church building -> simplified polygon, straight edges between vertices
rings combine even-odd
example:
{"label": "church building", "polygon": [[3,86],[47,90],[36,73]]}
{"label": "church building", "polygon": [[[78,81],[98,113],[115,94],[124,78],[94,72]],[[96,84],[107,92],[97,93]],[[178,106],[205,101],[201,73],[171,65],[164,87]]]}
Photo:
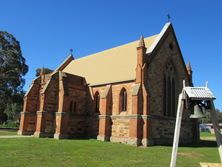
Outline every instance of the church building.
{"label": "church building", "polygon": [[[186,66],[179,47],[173,27],[171,23],[166,23],[160,33],[146,38],[141,36],[139,40],[78,59],[74,59],[71,54],[53,73],[45,74],[43,70],[40,76],[34,79],[24,98],[24,105],[21,114],[20,127],[18,133],[22,135],[33,135],[37,137],[52,137],[57,139],[66,138],[96,138],[99,140],[124,143],[138,146],[139,145],[147,146],[155,144],[172,144],[175,124],[178,98],[183,86],[183,80],[185,80],[187,86],[192,86],[192,70],[189,62]],[[197,121],[189,118],[191,111],[186,109],[183,114],[180,143],[190,143],[198,141],[199,137],[199,130]]]}

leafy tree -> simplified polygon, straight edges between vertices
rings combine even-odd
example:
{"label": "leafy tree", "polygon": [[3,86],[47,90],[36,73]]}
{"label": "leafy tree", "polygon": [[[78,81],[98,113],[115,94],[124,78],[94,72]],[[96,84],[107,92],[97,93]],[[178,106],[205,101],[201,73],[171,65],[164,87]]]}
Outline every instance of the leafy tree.
{"label": "leafy tree", "polygon": [[[11,115],[7,112],[9,112],[10,105],[12,110],[14,110],[13,105],[15,106],[14,107],[17,105],[22,104],[23,87],[25,82],[23,78],[22,78],[28,71],[28,67],[25,62],[25,58],[22,56],[22,52],[20,46],[20,44],[13,35],[5,31],[0,31],[0,122],[4,121],[5,117],[4,113],[6,113],[6,115]],[[15,105],[15,103],[19,103],[18,104]]]}
{"label": "leafy tree", "polygon": [[205,117],[201,119],[201,123],[211,123],[211,116],[210,112],[206,112],[205,115]]}
{"label": "leafy tree", "polygon": [[219,123],[222,123],[222,112],[219,110],[217,110],[218,118]]}
{"label": "leafy tree", "polygon": [[22,111],[22,105],[19,103],[10,103],[6,105],[5,111],[4,111],[7,116],[8,119],[10,120],[14,120],[18,119],[18,116],[21,111]]}
{"label": "leafy tree", "polygon": [[43,70],[44,75],[45,74],[48,74],[53,72],[54,71],[48,68],[40,68],[36,69],[36,74],[35,74],[37,78],[39,76],[42,70]]}
{"label": "leafy tree", "polygon": [[[211,116],[210,112],[208,112],[206,113],[204,118],[202,118],[201,123],[211,123],[212,121],[211,120]],[[219,123],[222,123],[222,112],[218,109],[216,109],[217,116]]]}

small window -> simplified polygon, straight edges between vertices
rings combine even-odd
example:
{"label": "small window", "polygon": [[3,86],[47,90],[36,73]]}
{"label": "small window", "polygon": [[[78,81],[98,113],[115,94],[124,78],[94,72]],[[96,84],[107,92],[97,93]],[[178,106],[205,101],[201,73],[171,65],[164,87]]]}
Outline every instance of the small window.
{"label": "small window", "polygon": [[127,111],[127,93],[125,88],[123,88],[120,93],[120,110],[123,111]]}
{"label": "small window", "polygon": [[99,92],[96,92],[95,95],[94,100],[95,98],[95,111],[96,113],[100,113],[99,108],[100,110],[100,97]]}
{"label": "small window", "polygon": [[73,103],[73,111],[71,112],[76,113],[77,104],[76,101]]}
{"label": "small window", "polygon": [[173,50],[174,48],[173,43],[170,43],[169,46],[170,50]]}
{"label": "small window", "polygon": [[73,109],[73,101],[70,102],[70,106],[69,109],[71,113]]}

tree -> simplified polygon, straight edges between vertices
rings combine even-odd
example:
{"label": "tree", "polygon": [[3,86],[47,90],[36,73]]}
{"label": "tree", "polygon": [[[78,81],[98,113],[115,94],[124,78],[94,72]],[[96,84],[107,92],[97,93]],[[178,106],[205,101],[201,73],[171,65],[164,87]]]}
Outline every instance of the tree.
{"label": "tree", "polygon": [[54,71],[48,68],[37,68],[36,70],[36,74],[35,74],[37,78],[39,76],[42,70],[43,70],[44,75],[45,74],[48,74],[53,72]]}
{"label": "tree", "polygon": [[[201,119],[201,122],[204,123],[211,123],[212,122],[211,119],[211,114],[212,113],[208,112],[206,114],[205,112],[205,117]],[[216,109],[217,116],[219,124],[220,123],[222,123],[222,112],[218,109]]]}
{"label": "tree", "polygon": [[5,111],[4,111],[7,116],[8,119],[11,120],[16,120],[14,119],[18,118],[18,114],[22,111],[22,105],[19,103],[10,103],[6,105]]}
{"label": "tree", "polygon": [[218,119],[219,123],[222,123],[222,112],[220,110],[216,109],[218,115]]}
{"label": "tree", "polygon": [[25,58],[22,56],[22,52],[20,46],[20,44],[13,35],[5,31],[0,31],[0,122],[5,120],[4,119],[5,115],[3,114],[9,112],[10,105],[17,103],[21,105],[22,103],[23,88],[25,81],[22,77],[28,72],[28,67],[25,62]]}

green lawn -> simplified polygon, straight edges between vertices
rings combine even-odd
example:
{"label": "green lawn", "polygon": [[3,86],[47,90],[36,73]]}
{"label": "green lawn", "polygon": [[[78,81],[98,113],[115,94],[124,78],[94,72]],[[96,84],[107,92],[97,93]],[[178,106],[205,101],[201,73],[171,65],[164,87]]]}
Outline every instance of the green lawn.
{"label": "green lawn", "polygon": [[215,134],[211,134],[210,132],[201,132],[200,134],[200,138],[203,140],[211,140],[215,141],[216,139]]}
{"label": "green lawn", "polygon": [[17,130],[10,130],[4,129],[0,129],[0,136],[7,135],[16,135],[17,134]]}
{"label": "green lawn", "polygon": [[[0,139],[0,167],[25,167],[27,166],[38,167],[42,166],[47,167],[59,167],[63,166],[72,167],[132,167],[168,167],[170,162],[171,152],[172,147],[162,146],[155,146],[147,148],[137,147],[121,144],[106,142],[102,142],[95,140],[59,140],[44,138],[16,138],[12,139]],[[205,142],[201,146],[195,147],[179,147],[179,154],[177,162],[177,167],[199,167],[199,162],[219,162],[219,157],[215,142]]]}

